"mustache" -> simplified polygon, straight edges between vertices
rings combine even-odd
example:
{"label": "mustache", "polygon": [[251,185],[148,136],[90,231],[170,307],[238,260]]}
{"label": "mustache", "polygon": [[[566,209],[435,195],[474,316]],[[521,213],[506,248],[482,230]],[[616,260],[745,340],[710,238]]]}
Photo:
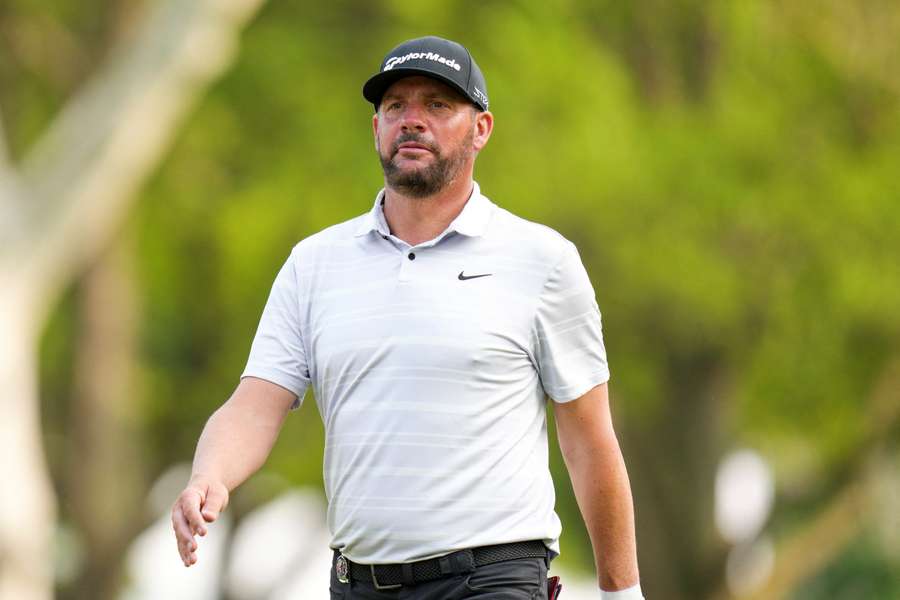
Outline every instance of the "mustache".
{"label": "mustache", "polygon": [[402,134],[397,138],[392,146],[391,156],[396,155],[399,150],[400,145],[407,142],[412,142],[423,145],[423,146],[436,155],[439,153],[435,145],[427,141],[422,135],[410,132]]}

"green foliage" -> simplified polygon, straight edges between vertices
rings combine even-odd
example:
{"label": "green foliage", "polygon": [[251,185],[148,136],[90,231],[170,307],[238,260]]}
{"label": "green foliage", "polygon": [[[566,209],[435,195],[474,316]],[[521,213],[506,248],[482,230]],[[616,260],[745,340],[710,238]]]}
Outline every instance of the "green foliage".
{"label": "green foliage", "polygon": [[[814,5],[733,2],[513,2],[371,3],[345,0],[330,3],[270,2],[244,36],[237,62],[186,123],[174,147],[143,194],[127,231],[138,240],[142,310],[141,394],[157,467],[190,457],[204,420],[235,387],[271,282],[296,240],[368,210],[382,180],[372,145],[369,107],[359,91],[389,46],[426,32],[458,38],[469,46],[486,75],[497,127],[479,160],[476,175],[485,193],[503,207],[554,227],[577,244],[595,285],[613,371],[614,410],[627,427],[650,430],[678,403],[695,403],[716,391],[713,416],[699,427],[708,435],[762,448],[785,481],[813,472],[818,486],[869,431],[866,406],[879,377],[900,346],[900,158],[900,78],[868,67],[865,48],[847,46],[834,14],[821,21]],[[0,53],[0,83],[15,75],[16,86],[0,85],[0,100],[16,149],[25,148],[70,89]],[[301,410],[291,415],[267,467],[298,483],[321,483],[322,429],[310,394]],[[59,379],[65,379],[65,318],[59,316],[45,343],[45,401],[61,412]],[[559,507],[573,546],[587,543],[571,495],[562,494]],[[79,4],[57,2],[58,17],[85,36],[91,18]],[[854,554],[847,555],[832,578],[855,570]],[[555,454],[554,477],[564,487],[567,476]],[[2,10],[27,19],[26,2]],[[645,439],[643,453],[660,452],[653,439]]]}
{"label": "green foliage", "polygon": [[816,576],[799,591],[791,596],[791,600],[817,600],[825,597],[831,600],[855,600],[865,598],[876,598],[890,600],[900,598],[900,578],[897,573],[896,565],[886,559],[872,532],[865,532],[847,548],[835,562]]}

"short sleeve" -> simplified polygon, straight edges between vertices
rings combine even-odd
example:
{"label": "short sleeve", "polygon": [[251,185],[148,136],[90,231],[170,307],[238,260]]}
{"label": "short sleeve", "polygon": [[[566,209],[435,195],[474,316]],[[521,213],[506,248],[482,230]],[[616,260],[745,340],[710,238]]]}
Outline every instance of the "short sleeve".
{"label": "short sleeve", "polygon": [[247,364],[240,378],[251,376],[266,380],[283,387],[296,394],[297,400],[292,404],[291,409],[299,408],[310,382],[307,360],[301,335],[296,249],[289,257],[276,276],[258,326],[251,348]]}
{"label": "short sleeve", "polygon": [[609,380],[609,371],[602,333],[601,316],[589,278],[573,243],[566,241],[566,246],[559,260],[548,277],[541,292],[535,313],[533,334],[534,354],[541,382],[547,395],[557,402],[565,402],[576,399],[594,387]]}

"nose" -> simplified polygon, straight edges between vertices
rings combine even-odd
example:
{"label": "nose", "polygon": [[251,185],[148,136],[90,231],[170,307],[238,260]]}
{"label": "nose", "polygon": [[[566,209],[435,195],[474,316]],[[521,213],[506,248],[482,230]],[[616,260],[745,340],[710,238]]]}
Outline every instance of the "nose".
{"label": "nose", "polygon": [[426,130],[425,121],[423,117],[422,108],[410,102],[404,109],[401,121],[401,128],[403,132],[413,131],[422,132]]}

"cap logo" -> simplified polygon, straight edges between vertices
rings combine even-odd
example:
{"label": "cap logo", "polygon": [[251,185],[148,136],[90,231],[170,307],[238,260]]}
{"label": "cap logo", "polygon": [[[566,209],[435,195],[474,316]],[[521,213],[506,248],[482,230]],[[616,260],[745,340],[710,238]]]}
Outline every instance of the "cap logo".
{"label": "cap logo", "polygon": [[481,90],[474,86],[473,87],[473,95],[477,98],[484,104],[485,108],[487,108],[489,104],[488,98]]}
{"label": "cap logo", "polygon": [[414,52],[402,56],[390,57],[385,63],[382,71],[387,71],[409,60],[418,60],[425,59],[434,61],[449,66],[457,71],[461,71],[461,66],[453,59],[448,59],[434,52]]}

